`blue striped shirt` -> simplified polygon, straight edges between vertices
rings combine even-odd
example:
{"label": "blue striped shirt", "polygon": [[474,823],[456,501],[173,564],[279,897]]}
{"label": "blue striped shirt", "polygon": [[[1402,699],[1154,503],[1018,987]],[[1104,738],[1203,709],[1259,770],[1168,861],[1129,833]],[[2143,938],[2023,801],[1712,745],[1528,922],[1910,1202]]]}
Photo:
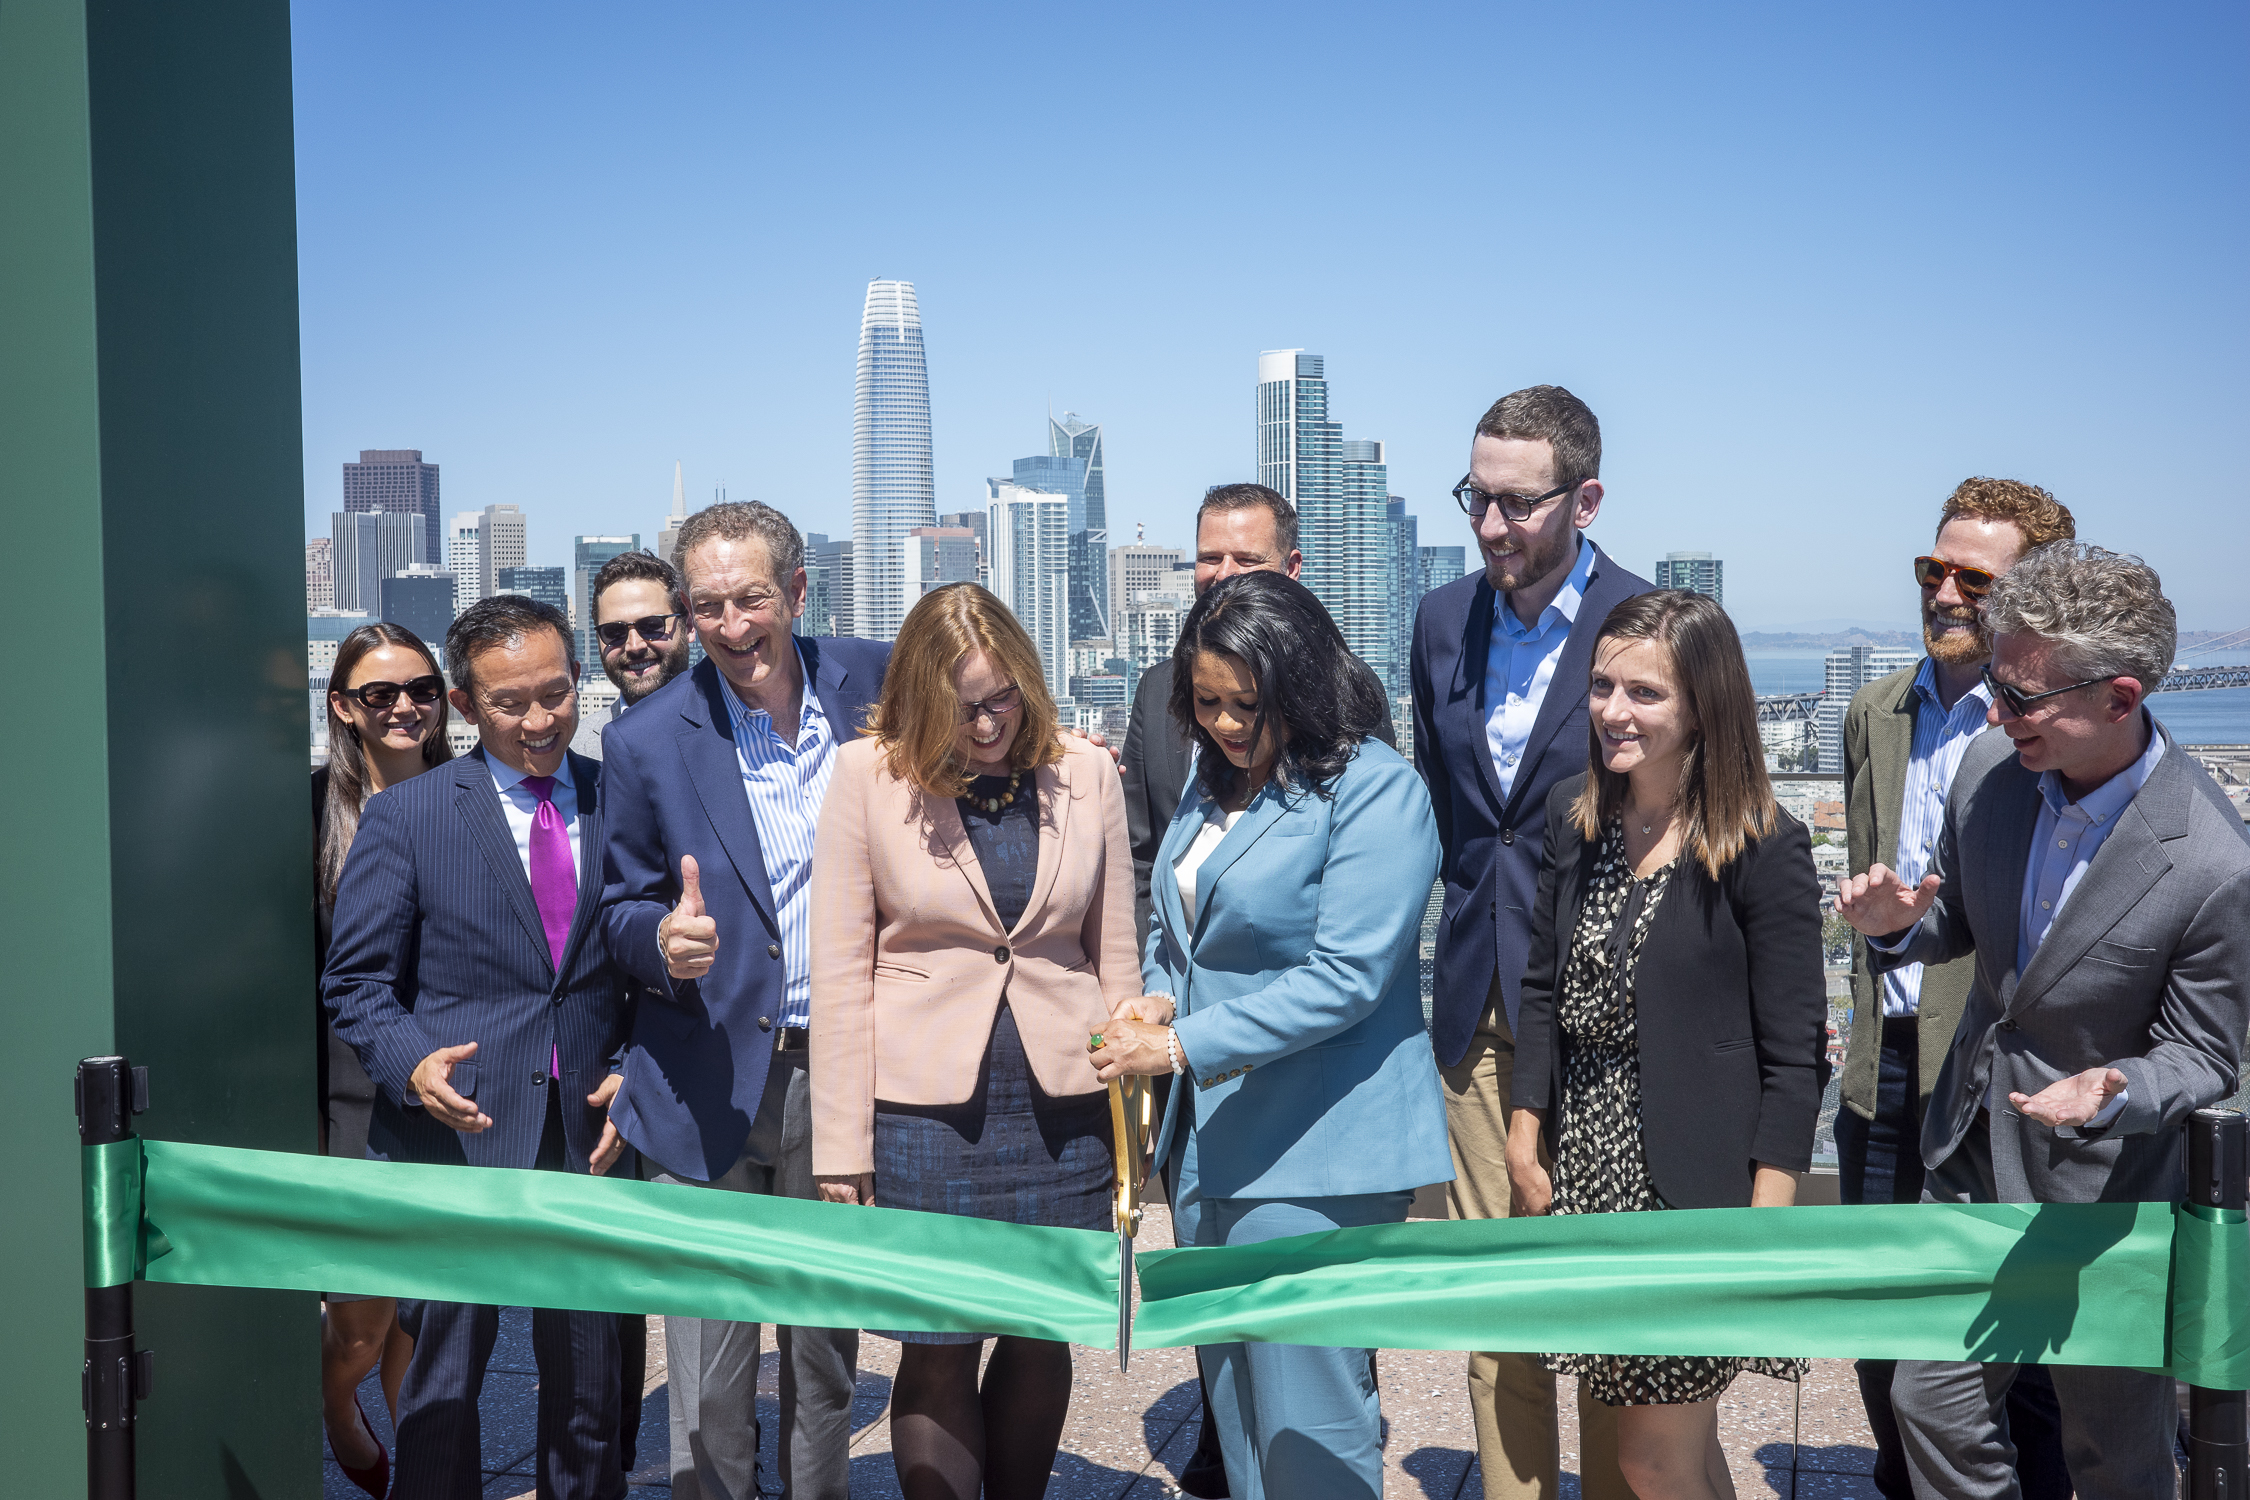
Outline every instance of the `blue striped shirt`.
{"label": "blue striped shirt", "polygon": [[[1937,697],[1935,660],[1925,656],[1912,686],[1919,701],[1902,799],[1900,827],[1893,867],[1904,884],[1917,885],[1929,870],[1942,829],[1949,787],[1971,741],[1984,730],[1992,693],[1981,679],[1947,711]],[[1883,976],[1883,1013],[1887,1019],[1917,1014],[1922,965],[1905,965]]]}
{"label": "blue striped shirt", "polygon": [[778,735],[769,712],[745,704],[729,685],[726,697],[746,794],[775,903],[786,975],[784,999],[778,1025],[801,1027],[809,1026],[810,876],[818,818],[834,768],[836,743],[799,651],[799,664],[803,682],[800,722],[794,747]]}

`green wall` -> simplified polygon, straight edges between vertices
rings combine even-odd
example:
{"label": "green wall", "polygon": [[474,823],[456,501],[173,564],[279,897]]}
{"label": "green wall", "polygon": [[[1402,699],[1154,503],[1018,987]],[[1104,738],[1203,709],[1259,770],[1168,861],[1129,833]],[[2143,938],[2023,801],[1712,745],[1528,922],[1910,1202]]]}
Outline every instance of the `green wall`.
{"label": "green wall", "polygon": [[[12,556],[0,609],[21,695],[0,742],[0,950],[9,955],[0,1006],[14,1049],[10,1211],[0,1217],[0,1272],[9,1288],[9,1359],[0,1362],[0,1463],[12,1494],[83,1493],[77,1166],[69,1078],[77,1057],[116,1049],[151,1068],[153,1108],[139,1126],[149,1136],[286,1150],[310,1150],[314,1133],[309,850],[290,51],[287,4],[231,0],[184,6],[125,0],[0,0],[0,513]],[[318,1494],[317,1309],[308,1294],[139,1288],[142,1342],[157,1352],[157,1395],[141,1409],[141,1494],[169,1499]]]}

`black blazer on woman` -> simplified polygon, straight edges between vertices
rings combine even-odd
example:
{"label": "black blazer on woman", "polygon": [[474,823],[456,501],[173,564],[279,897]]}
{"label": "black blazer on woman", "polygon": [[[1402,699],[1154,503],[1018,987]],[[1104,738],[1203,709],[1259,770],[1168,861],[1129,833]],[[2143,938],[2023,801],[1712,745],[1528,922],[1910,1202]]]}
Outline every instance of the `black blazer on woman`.
{"label": "black blazer on woman", "polygon": [[[1756,1162],[1796,1171],[1808,1170],[1823,1084],[1826,1001],[1822,962],[1820,894],[1805,827],[1784,813],[1766,838],[1750,843],[1715,882],[1690,853],[1681,855],[1646,935],[1635,974],[1644,1151],[1658,1194],[1673,1208],[1748,1207]],[[1545,843],[1517,1029],[1512,1106],[1544,1109],[1552,1146],[1563,1075],[1562,1049],[1555,1024],[1555,999],[1599,847],[1581,838],[1569,809],[1586,780],[1583,773],[1555,785],[1547,800]]]}

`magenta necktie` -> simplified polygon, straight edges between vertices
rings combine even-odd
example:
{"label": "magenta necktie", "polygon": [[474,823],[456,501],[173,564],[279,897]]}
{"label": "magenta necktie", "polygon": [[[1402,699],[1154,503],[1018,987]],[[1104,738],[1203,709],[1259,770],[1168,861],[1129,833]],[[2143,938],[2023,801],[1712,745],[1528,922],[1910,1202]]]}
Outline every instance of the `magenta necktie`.
{"label": "magenta necktie", "polygon": [[[565,821],[551,800],[556,778],[548,776],[527,776],[522,781],[538,799],[529,841],[529,870],[531,887],[549,945],[552,965],[560,974],[577,899],[577,881]],[[551,1075],[559,1078],[559,1048],[551,1058]]]}

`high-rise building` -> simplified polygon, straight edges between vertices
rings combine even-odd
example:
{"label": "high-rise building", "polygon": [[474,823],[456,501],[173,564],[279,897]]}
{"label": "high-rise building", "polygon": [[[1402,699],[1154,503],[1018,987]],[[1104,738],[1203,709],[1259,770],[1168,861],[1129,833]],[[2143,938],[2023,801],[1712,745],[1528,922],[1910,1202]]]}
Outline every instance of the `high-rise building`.
{"label": "high-rise building", "polygon": [[592,594],[593,580],[607,561],[623,553],[640,549],[639,534],[610,536],[580,535],[574,539],[574,552],[571,615],[576,636],[581,675],[600,672],[600,654],[594,638],[595,623]]}
{"label": "high-rise building", "polygon": [[894,639],[903,615],[903,543],[909,528],[936,524],[929,396],[922,327],[914,287],[909,281],[871,281],[863,310],[856,385],[853,480],[852,622],[856,635],[881,640]]}
{"label": "high-rise building", "polygon": [[333,606],[341,610],[371,612],[379,608],[379,581],[428,560],[421,547],[426,530],[421,517],[405,512],[332,512],[331,559]]}
{"label": "high-rise building", "polygon": [[945,584],[978,581],[979,553],[976,536],[968,527],[940,526],[910,528],[902,552],[904,567],[903,587],[909,611],[922,596]]}
{"label": "high-rise building", "polygon": [[1709,597],[1723,606],[1723,561],[1709,552],[1670,552],[1657,561],[1654,580],[1656,588],[1684,590]]}
{"label": "high-rise building", "polygon": [[1282,493],[1296,507],[1304,581],[1327,608],[1349,647],[1388,683],[1391,630],[1387,468],[1381,442],[1342,440],[1340,424],[1329,420],[1329,396],[1322,358],[1296,350],[1261,352],[1258,365],[1259,481]]}
{"label": "high-rise building", "polygon": [[1390,573],[1388,588],[1390,613],[1388,693],[1394,700],[1411,695],[1410,662],[1413,621],[1422,596],[1422,570],[1418,537],[1418,518],[1407,513],[1402,497],[1387,497],[1386,524],[1387,554]]}
{"label": "high-rise building", "polygon": [[992,592],[1013,611],[1038,648],[1049,692],[1058,700],[1068,698],[1069,645],[1068,496],[1028,490],[1009,479],[989,478],[988,552]]}
{"label": "high-rise building", "polygon": [[434,561],[444,554],[440,502],[439,465],[423,462],[421,450],[361,450],[358,462],[343,464],[344,510],[348,513],[390,512],[422,516],[422,561]]}
{"label": "high-rise building", "polygon": [[522,595],[552,606],[568,615],[570,604],[567,570],[560,566],[533,567],[520,566],[501,569],[494,593]]}
{"label": "high-rise building", "polygon": [[[824,534],[813,533],[805,535],[809,586],[816,566],[820,571],[825,593],[826,617],[817,628],[803,625],[799,630],[805,634],[850,637],[855,635],[855,582],[853,564],[853,543],[849,540],[832,540]],[[808,617],[813,613],[808,586]]]}
{"label": "high-rise building", "polygon": [[1109,611],[1113,621],[1138,602],[1144,594],[1160,588],[1173,570],[1186,559],[1181,549],[1135,542],[1110,549],[1108,571],[1110,588]]}
{"label": "high-rise building", "polygon": [[332,538],[308,538],[305,550],[307,612],[332,609],[334,605],[334,586],[332,566]]}
{"label": "high-rise building", "polygon": [[1467,570],[1467,550],[1461,545],[1423,546],[1418,548],[1421,565],[1420,593],[1426,594],[1462,577]]}
{"label": "high-rise building", "polygon": [[1843,721],[1851,699],[1861,687],[1895,671],[1917,665],[1922,657],[1918,651],[1867,646],[1850,646],[1831,650],[1826,657],[1823,695],[1814,713],[1814,731],[1821,759],[1816,771],[1831,774],[1842,771]]}
{"label": "high-rise building", "polygon": [[481,544],[481,513],[472,511],[456,513],[449,524],[442,563],[454,573],[456,582],[455,613],[460,613],[483,596],[480,592],[484,575]]}
{"label": "high-rise building", "polygon": [[990,581],[987,542],[988,511],[982,509],[942,514],[937,518],[940,526],[966,528],[972,533],[977,557],[976,582],[989,589]]}
{"label": "high-rise building", "polygon": [[[1045,493],[1064,495],[1069,500],[1068,563],[1071,578],[1069,631],[1072,639],[1096,639],[1108,635],[1106,588],[1106,530],[1088,528],[1086,490],[1089,460],[1068,454],[1049,454],[1016,459],[1012,475],[1017,486]],[[1099,428],[1089,432],[1098,452]]]}
{"label": "high-rise building", "polygon": [[671,511],[658,537],[657,556],[672,564],[678,533],[686,518],[684,491],[684,478],[681,464],[676,459],[672,506]]}
{"label": "high-rise building", "polygon": [[486,506],[481,514],[479,525],[479,597],[489,597],[501,591],[498,580],[501,570],[525,566],[527,561],[525,516],[517,506],[510,504]]}
{"label": "high-rise building", "polygon": [[1070,534],[1071,603],[1070,633],[1075,640],[1109,636],[1107,568],[1108,536],[1102,427],[1066,411],[1060,419],[1049,416],[1049,455],[1083,462],[1081,505]]}
{"label": "high-rise building", "polygon": [[445,635],[455,617],[455,577],[450,571],[431,565],[418,565],[381,580],[379,587],[380,619],[409,628],[439,655],[442,663]]}

